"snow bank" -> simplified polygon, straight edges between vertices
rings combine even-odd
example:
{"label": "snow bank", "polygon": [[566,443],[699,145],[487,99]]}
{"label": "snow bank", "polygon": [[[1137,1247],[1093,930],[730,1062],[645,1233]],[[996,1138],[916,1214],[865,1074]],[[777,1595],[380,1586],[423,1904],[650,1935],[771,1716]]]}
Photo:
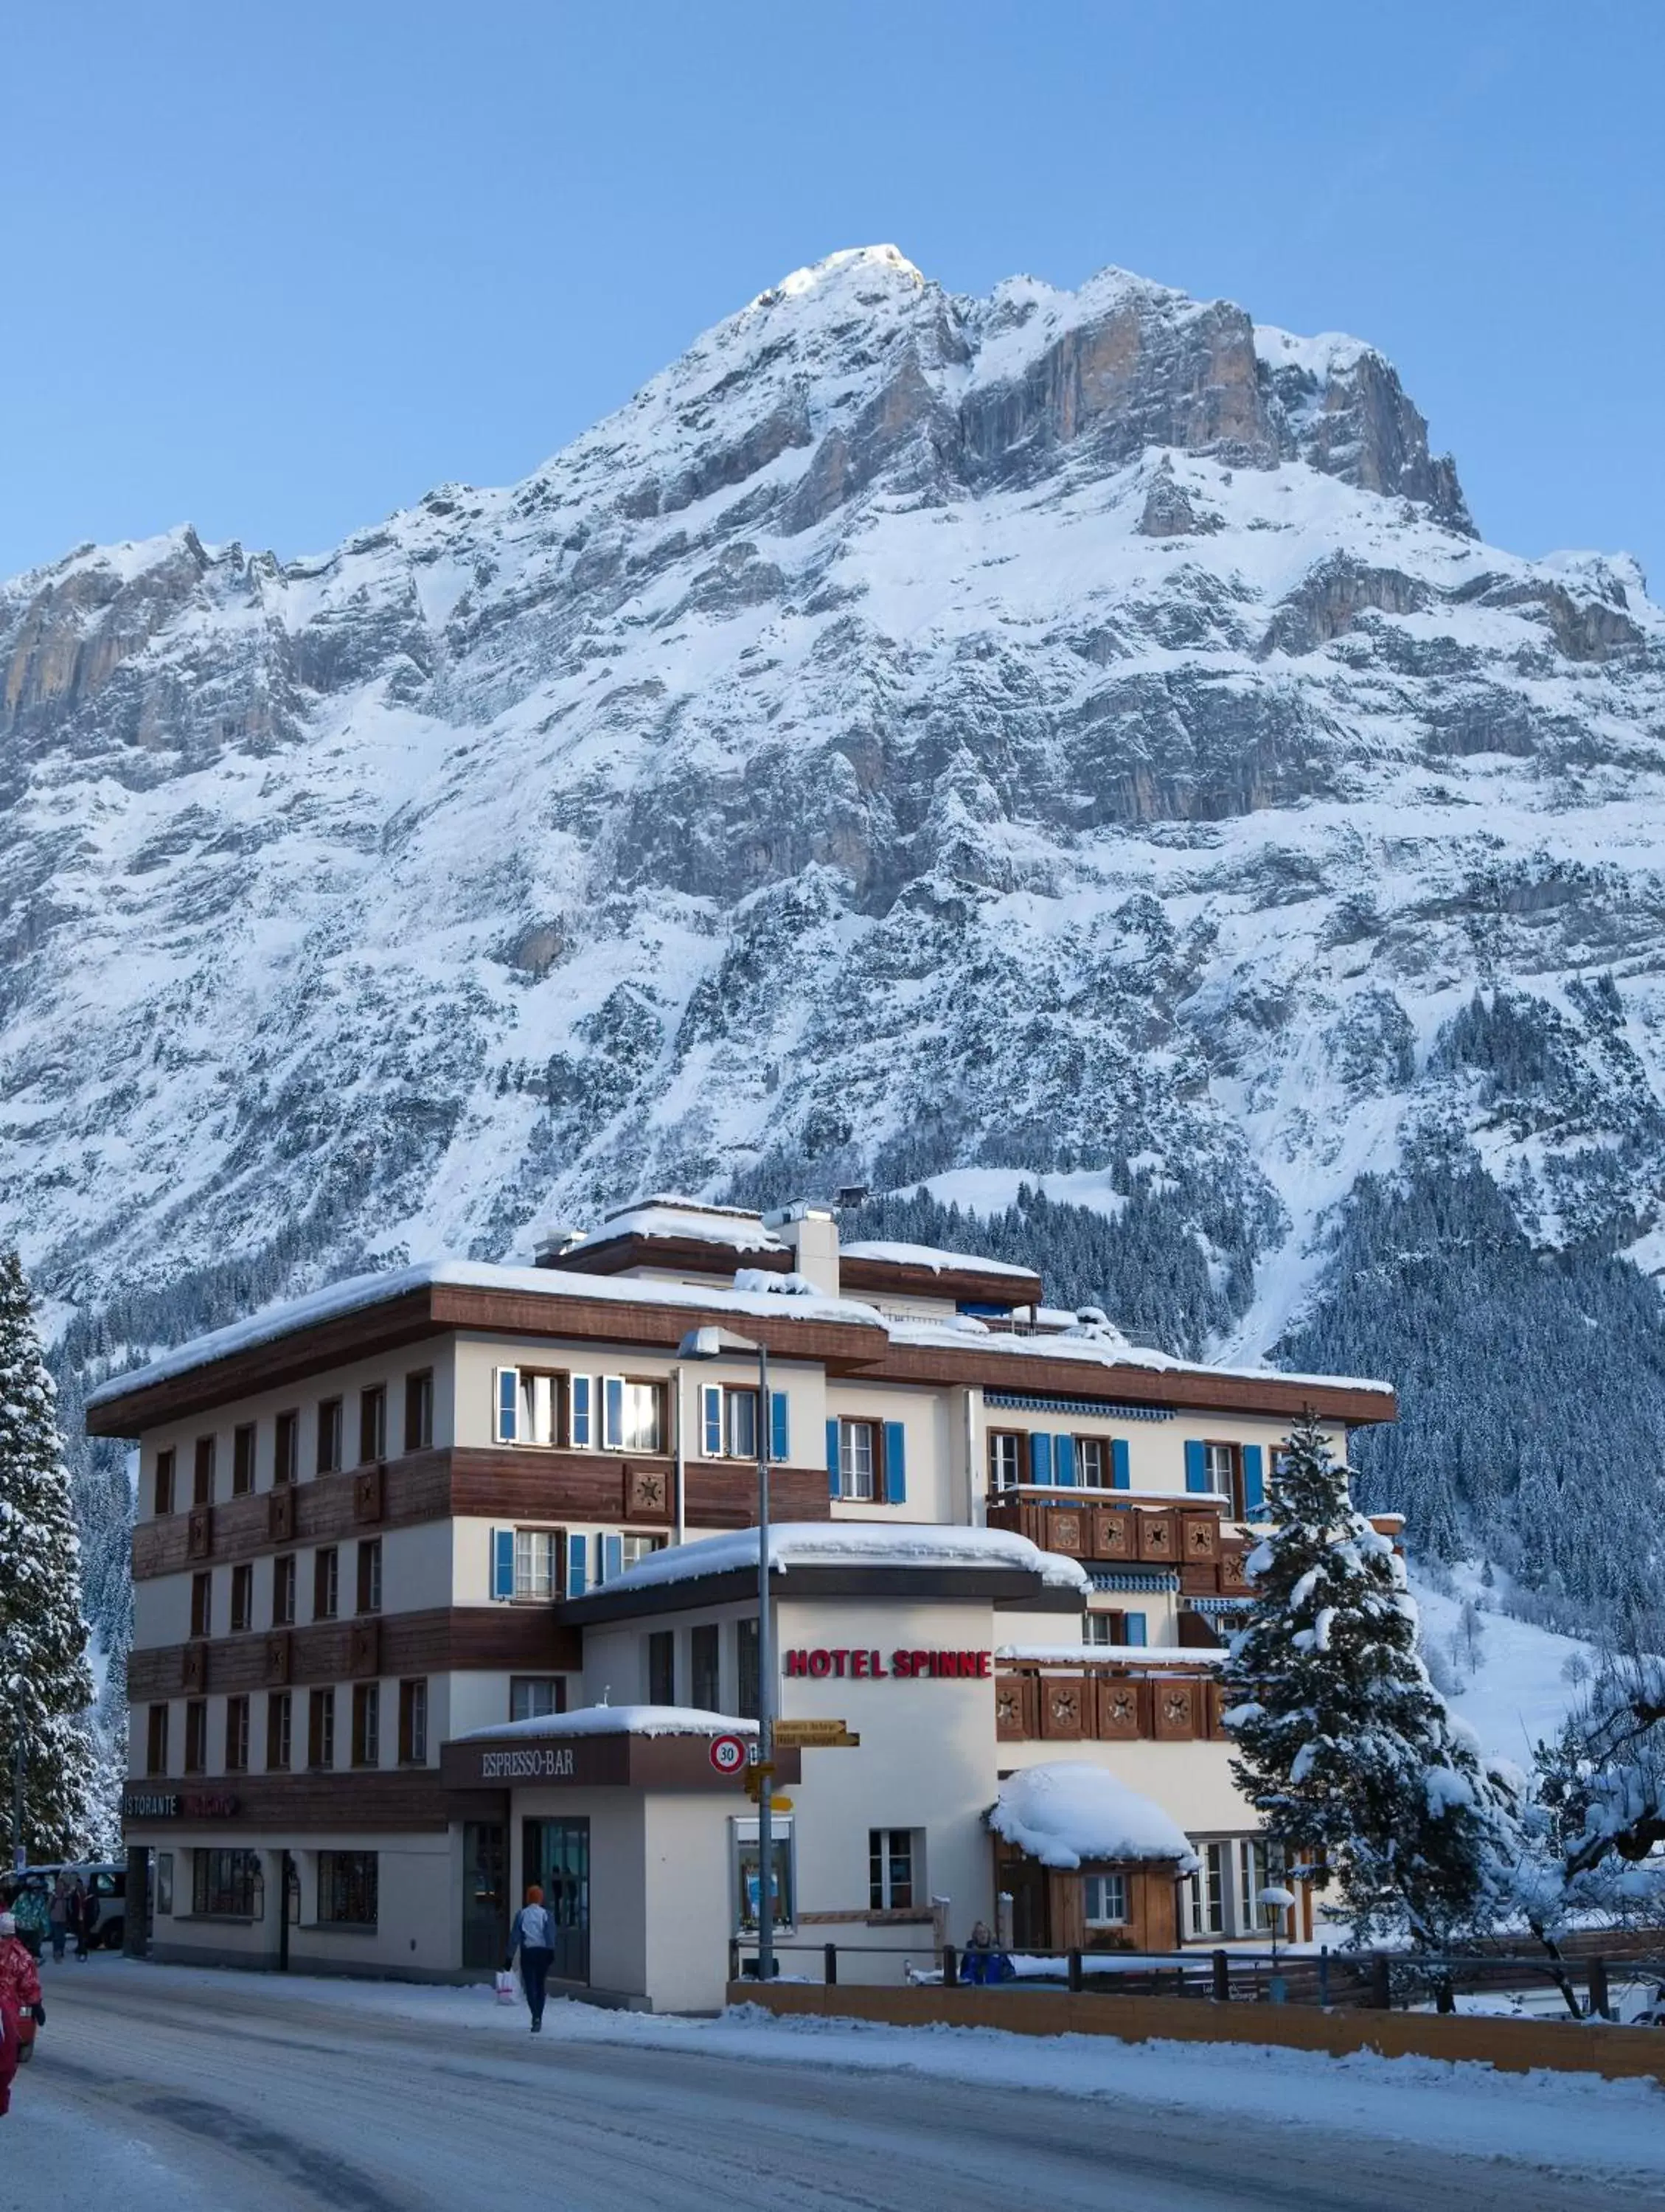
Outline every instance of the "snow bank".
{"label": "snow bank", "polygon": [[632,1236],[647,1239],[700,1241],[742,1251],[783,1252],[788,1249],[755,1214],[704,1206],[669,1196],[657,1196],[606,1216],[599,1227],[582,1235],[564,1249],[568,1253],[582,1251]]}
{"label": "snow bank", "polygon": [[1133,1645],[1075,1644],[1009,1644],[998,1647],[994,1655],[997,1660],[1061,1664],[1112,1664],[1125,1670],[1172,1667],[1191,1668],[1216,1666],[1227,1656],[1224,1649],[1192,1648],[1164,1650]]}
{"label": "snow bank", "polygon": [[[1003,1569],[1037,1574],[1046,1584],[1086,1592],[1088,1577],[1077,1561],[1044,1552],[1024,1537],[994,1529],[943,1526],[843,1522],[775,1524],[770,1529],[769,1568],[778,1575],[798,1566],[859,1563],[871,1567]],[[605,1584],[605,1593],[629,1592],[749,1569],[757,1571],[759,1534],[754,1527],[661,1550]]]}
{"label": "snow bank", "polygon": [[864,1241],[842,1244],[841,1258],[864,1260],[921,1267],[934,1273],[969,1271],[1029,1281],[1036,1279],[1036,1270],[975,1255],[897,1241]]}
{"label": "snow bank", "polygon": [[758,1723],[754,1720],[730,1717],[697,1709],[649,1705],[598,1705],[501,1723],[465,1733],[454,1740],[460,1741],[549,1740],[623,1735],[658,1737],[680,1735],[757,1735]]}
{"label": "snow bank", "polygon": [[993,1832],[1048,1867],[1073,1869],[1085,1861],[1175,1861],[1187,1873],[1199,1864],[1184,1832],[1162,1808],[1101,1768],[1083,1761],[1058,1761],[1021,1770],[1005,1781],[987,1820]]}

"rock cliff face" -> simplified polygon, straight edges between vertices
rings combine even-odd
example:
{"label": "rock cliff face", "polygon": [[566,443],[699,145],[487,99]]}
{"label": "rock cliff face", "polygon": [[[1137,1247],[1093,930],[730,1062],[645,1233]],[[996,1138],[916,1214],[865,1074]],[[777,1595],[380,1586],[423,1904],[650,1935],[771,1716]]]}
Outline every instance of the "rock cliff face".
{"label": "rock cliff face", "polygon": [[[1325,1210],[1431,1124],[1464,1134],[1534,1238],[1661,1255],[1665,623],[1624,558],[1525,562],[1486,545],[1391,366],[1352,339],[1301,339],[1114,270],[1070,295],[1025,278],[957,299],[884,247],[802,270],[708,333],[624,408],[508,491],[448,487],[320,559],[283,563],[194,536],[76,553],[0,590],[0,1210],[52,1294],[84,1309],[197,1270],[200,1303],[316,1276],[363,1252],[513,1249],[534,1220],[663,1186],[705,1192],[854,1174],[1004,1200],[1024,1171],[1114,1216],[1133,1188],[1164,1188],[1233,1291],[1235,1351],[1271,1344],[1319,1277]],[[1554,1026],[1538,1075],[1504,1109],[1448,1037],[1477,991],[1521,994]],[[1610,973],[1618,1011],[1593,1015],[1579,991]]]}

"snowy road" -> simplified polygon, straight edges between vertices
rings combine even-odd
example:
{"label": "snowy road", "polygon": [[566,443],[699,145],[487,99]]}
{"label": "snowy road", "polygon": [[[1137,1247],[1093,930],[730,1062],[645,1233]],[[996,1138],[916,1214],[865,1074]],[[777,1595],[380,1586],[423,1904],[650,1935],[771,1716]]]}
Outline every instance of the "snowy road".
{"label": "snowy road", "polygon": [[[346,1990],[100,1961],[51,1976],[48,2028],[0,2131],[0,2207],[6,2212],[81,2212],[89,2203],[141,2212],[448,2212],[521,2205],[584,2212],[720,2212],[758,2202],[799,2212],[1407,2212],[1457,2203],[1473,2212],[1561,2212],[1586,2193],[1577,2119],[1560,2136],[1559,2172],[1545,2172],[1547,2136],[1521,2151],[1509,2114],[1543,2104],[1527,2083],[1480,2088],[1480,2136],[1503,2155],[1483,2158],[1358,2130],[1321,2091],[1329,2129],[1153,2099],[1142,2065],[1159,2047],[1106,2046],[1127,2065],[1128,2092],[1065,2095],[1036,2085],[1036,2066],[1068,2066],[1070,2051],[1024,2039],[978,2037],[971,2046],[982,2081],[908,2071],[873,2045],[852,2066],[841,2048],[778,2027],[610,2021],[580,2008],[556,2007],[541,2042],[473,1992]],[[1586,2090],[1586,2103],[1615,2099],[1607,2128],[1657,2127],[1655,2090]],[[1605,2212],[1658,2207],[1661,2182],[1603,2172],[1598,2191]],[[1238,2071],[1262,2070],[1269,2109],[1288,2108],[1277,2065],[1248,2051]],[[1409,2134],[1426,2088],[1397,2082]],[[1006,2063],[1012,2086],[990,2094]]]}

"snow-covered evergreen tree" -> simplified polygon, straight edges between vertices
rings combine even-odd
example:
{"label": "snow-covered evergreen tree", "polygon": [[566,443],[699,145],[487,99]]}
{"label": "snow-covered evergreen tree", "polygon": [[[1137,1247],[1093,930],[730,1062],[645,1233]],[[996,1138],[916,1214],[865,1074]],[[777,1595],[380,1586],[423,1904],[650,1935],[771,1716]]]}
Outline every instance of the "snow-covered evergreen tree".
{"label": "snow-covered evergreen tree", "polygon": [[1245,1626],[1234,1640],[1224,1671],[1236,1778],[1277,1841],[1313,1869],[1361,1942],[1406,1934],[1420,1948],[1443,1950],[1489,1923],[1514,1853],[1509,1810],[1464,1729],[1448,1714],[1417,1651],[1417,1613],[1392,1546],[1352,1506],[1348,1468],[1337,1463],[1317,1423],[1303,1419],[1277,1459],[1267,1496],[1273,1531],[1248,1561],[1255,1597]]}
{"label": "snow-covered evergreen tree", "polygon": [[12,1832],[12,1780],[21,1736],[24,1779],[22,1840],[32,1859],[50,1859],[84,1848],[94,1825],[97,1761],[85,1717],[95,1689],[85,1655],[88,1633],[80,1601],[79,1555],[69,1479],[55,1419],[53,1387],[43,1361],[27,1285],[16,1253],[0,1250],[0,1826],[8,1864],[18,1838]]}

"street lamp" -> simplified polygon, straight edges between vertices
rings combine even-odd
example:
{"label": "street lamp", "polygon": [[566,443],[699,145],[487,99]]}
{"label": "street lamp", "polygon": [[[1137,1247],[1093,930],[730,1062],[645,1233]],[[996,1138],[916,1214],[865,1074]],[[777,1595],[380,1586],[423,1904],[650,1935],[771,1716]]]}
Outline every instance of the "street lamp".
{"label": "street lamp", "polygon": [[757,1425],[759,1610],[757,1641],[759,1772],[758,1811],[759,1898],[758,1902],[758,1978],[766,1984],[775,1977],[772,1809],[774,1700],[769,1578],[769,1443],[771,1426],[767,1346],[718,1326],[704,1326],[686,1333],[679,1347],[679,1358],[690,1361],[707,1361],[756,1352],[758,1366],[758,1395]]}

